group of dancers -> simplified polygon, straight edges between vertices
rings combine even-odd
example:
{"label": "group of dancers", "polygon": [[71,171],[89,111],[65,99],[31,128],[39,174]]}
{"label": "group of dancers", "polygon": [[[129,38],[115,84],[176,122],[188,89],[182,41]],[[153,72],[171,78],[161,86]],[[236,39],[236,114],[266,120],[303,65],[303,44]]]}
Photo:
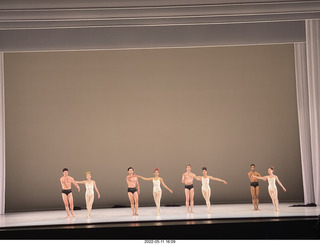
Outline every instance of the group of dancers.
{"label": "group of dancers", "polygon": [[[80,193],[80,186],[77,184],[84,184],[86,188],[85,196],[87,212],[87,218],[91,218],[91,212],[94,199],[94,189],[100,199],[100,194],[95,181],[91,179],[91,173],[86,171],[86,180],[82,181],[75,181],[74,178],[68,175],[69,172],[67,168],[63,168],[63,175],[60,179],[62,190],[62,197],[67,214],[67,218],[75,217],[73,210],[74,206],[73,201],[73,197],[71,188],[71,184],[74,184]],[[164,179],[159,176],[159,170],[157,167],[154,171],[154,177],[147,178],[136,174],[134,174],[134,168],[130,167],[127,169],[128,173],[126,180],[128,187],[128,198],[129,198],[133,216],[138,215],[140,187],[138,179],[139,178],[146,181],[153,181],[153,195],[157,211],[156,210],[157,215],[160,215],[160,203],[162,194],[161,185],[163,185],[172,195],[173,191],[164,183]],[[194,200],[194,191],[193,180],[195,179],[202,182],[201,190],[207,206],[207,212],[211,213],[210,205],[211,189],[209,183],[210,180],[219,181],[227,185],[227,181],[208,175],[206,166],[202,168],[202,176],[198,176],[191,172],[191,166],[189,163],[186,167],[186,172],[182,176],[182,182],[185,188],[185,192],[187,213],[193,213]],[[268,175],[263,177],[255,170],[255,165],[251,163],[250,167],[251,169],[248,175],[250,182],[250,186],[254,211],[259,210],[259,184],[258,180],[268,180],[268,190],[276,212],[279,211],[278,204],[278,194],[276,184],[277,181],[284,191],[287,191],[274,173],[274,167],[268,167]]]}

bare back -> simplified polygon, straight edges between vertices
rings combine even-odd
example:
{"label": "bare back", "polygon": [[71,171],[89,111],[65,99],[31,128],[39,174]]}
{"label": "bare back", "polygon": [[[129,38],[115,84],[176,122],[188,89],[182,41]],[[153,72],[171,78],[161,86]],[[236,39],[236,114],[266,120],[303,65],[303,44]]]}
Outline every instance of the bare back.
{"label": "bare back", "polygon": [[127,183],[129,188],[133,188],[137,187],[138,178],[137,177],[133,177],[127,176],[126,179]]}
{"label": "bare back", "polygon": [[74,179],[72,177],[68,176],[63,176],[60,178],[61,186],[62,184],[62,189],[66,190],[71,189],[71,183],[75,182],[74,181]]}

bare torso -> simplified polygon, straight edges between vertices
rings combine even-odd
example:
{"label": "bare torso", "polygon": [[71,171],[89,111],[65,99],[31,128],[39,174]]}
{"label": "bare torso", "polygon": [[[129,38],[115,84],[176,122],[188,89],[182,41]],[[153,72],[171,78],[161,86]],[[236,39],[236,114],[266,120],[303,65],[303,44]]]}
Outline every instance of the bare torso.
{"label": "bare torso", "polygon": [[72,177],[68,176],[63,176],[60,178],[61,186],[62,184],[62,189],[66,190],[71,189],[71,183],[75,180]]}
{"label": "bare torso", "polygon": [[131,177],[127,176],[126,179],[127,183],[129,188],[135,188],[137,185],[138,178],[136,177]]}
{"label": "bare torso", "polygon": [[196,177],[194,176],[196,175],[190,172],[189,173],[187,172],[183,174],[184,182],[185,185],[191,185],[193,184],[193,180],[194,178],[192,177]]}
{"label": "bare torso", "polygon": [[253,176],[253,175],[258,177],[262,177],[261,176],[257,171],[250,171],[248,174],[248,175],[250,182],[258,182],[258,179],[254,177]]}

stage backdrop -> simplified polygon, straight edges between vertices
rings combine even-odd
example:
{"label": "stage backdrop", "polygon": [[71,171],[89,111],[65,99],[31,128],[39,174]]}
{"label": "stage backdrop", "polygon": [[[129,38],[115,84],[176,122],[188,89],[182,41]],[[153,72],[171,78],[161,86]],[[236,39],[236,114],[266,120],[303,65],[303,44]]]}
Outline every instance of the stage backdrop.
{"label": "stage backdrop", "polygon": [[[101,199],[95,198],[94,207],[98,208],[119,205],[129,206],[126,181],[127,169],[131,165],[139,175],[152,177],[154,168],[158,168],[166,184],[173,190],[173,195],[163,188],[162,204],[185,204],[184,189],[181,178],[187,164],[191,163],[193,172],[200,176],[202,166],[207,166],[209,175],[227,180],[227,186],[220,182],[211,182],[213,203],[251,203],[248,175],[250,163],[255,163],[261,175],[267,175],[267,168],[271,165],[275,166],[275,173],[287,189],[286,194],[279,188],[279,201],[291,203],[303,200],[295,82],[293,44],[279,45],[164,49],[10,53],[5,53],[6,159],[6,212],[38,210],[64,209],[61,197],[61,186],[59,181],[64,167],[69,168],[69,173],[77,180],[85,180],[85,171],[91,171],[101,194]],[[151,182],[141,180],[140,206],[154,206]],[[72,187],[76,206],[85,207],[85,188],[82,184],[80,194]],[[195,181],[195,204],[205,204],[201,191],[201,182]],[[261,202],[271,202],[267,190],[267,182],[261,181]]]}

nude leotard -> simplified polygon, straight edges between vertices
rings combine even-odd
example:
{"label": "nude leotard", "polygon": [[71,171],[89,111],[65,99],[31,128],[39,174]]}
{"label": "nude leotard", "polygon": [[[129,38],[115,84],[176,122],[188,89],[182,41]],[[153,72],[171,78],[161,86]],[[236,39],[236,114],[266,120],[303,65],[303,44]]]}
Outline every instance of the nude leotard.
{"label": "nude leotard", "polygon": [[160,192],[161,190],[160,183],[161,185],[160,178],[157,179],[159,180],[154,180],[153,178],[153,192]]}
{"label": "nude leotard", "polygon": [[203,178],[202,176],[202,189],[203,191],[207,191],[210,190],[209,182],[209,178],[207,177],[208,178]]}
{"label": "nude leotard", "polygon": [[277,190],[276,183],[275,185],[276,179],[275,177],[273,178],[268,177],[268,184],[269,182],[268,189],[271,190]]}
{"label": "nude leotard", "polygon": [[86,195],[90,196],[93,195],[94,195],[94,190],[93,181],[91,184],[87,183],[85,184],[86,188]]}

